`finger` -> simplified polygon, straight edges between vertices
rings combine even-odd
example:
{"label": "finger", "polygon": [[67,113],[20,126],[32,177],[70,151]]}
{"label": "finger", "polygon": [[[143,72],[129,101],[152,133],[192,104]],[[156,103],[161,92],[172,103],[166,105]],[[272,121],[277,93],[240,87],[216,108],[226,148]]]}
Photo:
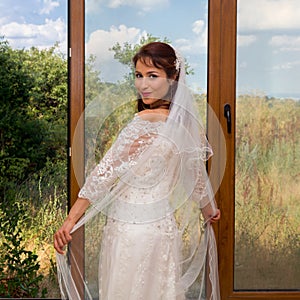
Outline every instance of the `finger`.
{"label": "finger", "polygon": [[210,219],[211,223],[213,223],[217,222],[220,218],[220,214],[219,213]]}
{"label": "finger", "polygon": [[60,235],[56,234],[55,236],[54,243],[57,249],[59,249],[61,252],[65,244],[63,240],[61,239]]}
{"label": "finger", "polygon": [[68,243],[72,241],[72,237],[70,233],[69,232],[65,232],[65,234],[67,242]]}
{"label": "finger", "polygon": [[67,235],[65,234],[67,233],[58,231],[55,235],[54,237],[55,243],[59,249],[63,249],[69,242],[72,238],[69,234],[69,238],[65,236]]}
{"label": "finger", "polygon": [[214,220],[219,220],[220,219],[220,215],[217,215],[212,218]]}
{"label": "finger", "polygon": [[57,241],[58,240],[54,239],[54,247],[56,251],[60,254],[64,254],[64,253],[63,249],[59,246]]}
{"label": "finger", "polygon": [[57,232],[55,235],[55,240],[58,247],[61,248],[66,244],[66,240],[63,233],[61,232]]}
{"label": "finger", "polygon": [[217,212],[213,217],[213,219],[217,220],[220,219],[221,215],[220,210],[217,210]]}
{"label": "finger", "polygon": [[68,231],[64,230],[60,231],[58,233],[59,240],[60,239],[64,245],[68,244],[72,239],[72,238]]}

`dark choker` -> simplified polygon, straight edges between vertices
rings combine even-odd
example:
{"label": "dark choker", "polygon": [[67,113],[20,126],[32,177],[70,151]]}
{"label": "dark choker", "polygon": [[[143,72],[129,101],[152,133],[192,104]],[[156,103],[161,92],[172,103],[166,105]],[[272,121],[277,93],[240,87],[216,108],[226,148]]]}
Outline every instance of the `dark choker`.
{"label": "dark choker", "polygon": [[150,109],[169,109],[170,106],[170,102],[168,101],[163,100],[159,100],[157,101],[151,105],[150,104]]}

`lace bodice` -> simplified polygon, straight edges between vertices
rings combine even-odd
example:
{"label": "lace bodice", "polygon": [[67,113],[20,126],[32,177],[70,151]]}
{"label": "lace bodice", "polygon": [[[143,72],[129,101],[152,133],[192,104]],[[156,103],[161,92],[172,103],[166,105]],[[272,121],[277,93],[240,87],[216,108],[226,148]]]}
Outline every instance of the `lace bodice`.
{"label": "lace bodice", "polygon": [[163,122],[151,122],[143,119],[136,114],[133,119],[120,133],[114,144],[107,152],[100,162],[88,176],[84,185],[79,193],[79,197],[88,199],[92,202],[99,200],[112,188],[123,174],[136,164],[138,158],[148,146],[152,144],[158,132],[158,128],[162,126]]}
{"label": "lace bodice", "polygon": [[[101,161],[88,176],[84,185],[79,194],[79,197],[88,199],[91,203],[101,201],[105,195],[119,184],[123,184],[127,187],[122,189],[117,198],[123,202],[117,205],[119,211],[127,211],[123,206],[127,203],[135,204],[158,203],[158,201],[168,201],[171,197],[172,192],[181,193],[183,198],[191,197],[195,201],[199,202],[206,196],[206,182],[202,175],[204,164],[200,165],[193,160],[187,159],[185,162],[182,155],[176,152],[176,145],[165,136],[161,134],[161,128],[165,124],[163,121],[153,122],[145,120],[136,114],[132,121],[121,131],[113,146],[109,149]],[[168,211],[174,209],[161,203],[155,206],[157,210],[162,210],[161,204],[164,210]],[[184,178],[187,168],[193,178]],[[183,192],[182,183],[186,185],[187,190]],[[137,214],[142,215],[138,209]]]}

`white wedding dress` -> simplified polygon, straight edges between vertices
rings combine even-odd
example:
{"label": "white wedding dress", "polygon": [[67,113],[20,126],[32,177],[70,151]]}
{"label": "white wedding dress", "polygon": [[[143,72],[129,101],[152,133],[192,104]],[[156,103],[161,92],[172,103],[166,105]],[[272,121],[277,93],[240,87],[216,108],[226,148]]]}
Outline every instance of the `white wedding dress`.
{"label": "white wedding dress", "polygon": [[[185,299],[182,291],[177,290],[176,285],[179,280],[181,272],[180,268],[181,238],[172,209],[169,205],[168,198],[170,191],[170,187],[174,179],[172,170],[178,166],[177,157],[172,150],[173,145],[167,139],[161,140],[154,148],[156,153],[152,152],[150,165],[147,161],[135,174],[126,180],[127,188],[123,189],[117,199],[105,209],[107,216],[107,223],[104,230],[102,239],[99,268],[99,299],[122,300],[126,299],[135,300],[141,299],[145,300],[162,299]],[[147,149],[149,145],[155,143],[158,129],[164,123],[147,121],[136,115],[132,122],[122,131],[114,145],[87,179],[79,194],[80,197],[89,199],[93,203],[106,193],[116,181],[131,166],[135,164],[135,158]],[[125,158],[129,150],[130,154]]]}
{"label": "white wedding dress", "polygon": [[[84,290],[84,299],[117,300],[158,300],[201,299],[219,300],[218,272],[217,253],[213,228],[207,220],[216,213],[216,204],[206,171],[205,162],[213,153],[208,144],[191,94],[184,84],[185,71],[182,67],[177,90],[172,102],[169,115],[166,121],[153,122],[140,115],[136,114],[131,122],[122,130],[114,143],[99,163],[89,172],[84,185],[80,191],[79,197],[88,199],[91,204],[84,216],[75,224],[72,233],[84,225],[89,228],[85,238],[86,250],[82,249],[72,242],[67,255],[57,254],[58,278],[63,299],[82,300],[82,285]],[[72,276],[77,266],[76,258],[84,260],[90,276],[82,273],[81,267],[78,268],[80,275]],[[105,216],[106,225],[97,226],[97,216]],[[73,255],[72,249],[82,253]],[[201,210],[206,217],[205,221],[201,215]],[[97,257],[93,261],[90,257]]]}

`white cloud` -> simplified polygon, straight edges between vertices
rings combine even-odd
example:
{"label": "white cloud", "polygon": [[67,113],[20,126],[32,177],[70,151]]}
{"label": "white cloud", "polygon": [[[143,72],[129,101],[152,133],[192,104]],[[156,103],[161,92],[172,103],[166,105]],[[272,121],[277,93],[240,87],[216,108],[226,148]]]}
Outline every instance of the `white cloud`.
{"label": "white cloud", "polygon": [[134,7],[140,9],[144,11],[148,11],[159,8],[161,9],[161,8],[166,6],[169,5],[170,0],[109,0],[108,2],[108,6],[112,8],[117,8],[121,6],[129,6]]}
{"label": "white cloud", "polygon": [[257,39],[255,35],[238,35],[237,38],[237,43],[238,47],[248,46],[256,41],[256,39]]}
{"label": "white cloud", "polygon": [[100,29],[95,31],[91,34],[87,43],[86,44],[86,55],[94,54],[96,57],[96,67],[100,69],[101,73],[101,77],[108,81],[114,81],[119,80],[123,77],[124,69],[122,65],[116,61],[113,57],[114,53],[112,51],[108,50],[117,43],[123,44],[127,42],[131,44],[135,44],[138,43],[141,37],[146,35],[146,33],[137,28],[133,27],[128,28],[124,25],[120,25],[119,27],[112,26],[109,31],[102,30]]}
{"label": "white cloud", "polygon": [[269,42],[270,45],[278,48],[280,52],[281,51],[300,51],[300,36],[280,35],[275,35],[277,36],[273,36]]}
{"label": "white cloud", "polygon": [[300,66],[300,60],[296,60],[296,61],[287,62],[283,63],[273,66],[273,70],[286,70],[296,68],[299,66]]}
{"label": "white cloud", "polygon": [[66,25],[62,19],[58,18],[57,20],[46,19],[44,24],[23,24],[15,22],[8,23],[0,26],[0,32],[4,35],[5,39],[9,41],[10,45],[14,48],[29,48],[33,46],[40,48],[46,48],[50,47],[54,45],[54,43],[59,42],[61,46],[61,49],[64,53],[66,50]]}
{"label": "white cloud", "polygon": [[246,31],[251,30],[252,31],[257,30],[296,29],[300,29],[300,0],[258,0],[244,1],[238,0],[238,18],[239,28],[241,31],[246,30]]}
{"label": "white cloud", "polygon": [[174,45],[177,50],[182,54],[183,53],[188,53],[192,51],[192,44],[190,40],[181,38],[182,39],[179,39],[175,40],[175,41]]}
{"label": "white cloud", "polygon": [[119,27],[112,26],[109,31],[102,30],[100,29],[93,32],[90,36],[88,41],[86,45],[86,50],[87,54],[94,54],[98,56],[101,61],[107,61],[113,59],[113,52],[108,50],[119,41],[121,45],[126,42],[133,43],[137,43],[142,35],[141,30],[134,27],[128,28],[124,25],[120,25]]}
{"label": "white cloud", "polygon": [[51,11],[55,9],[55,8],[60,6],[60,3],[58,1],[48,0],[44,0],[43,3],[43,7],[40,11],[40,14],[45,14],[49,15]]}
{"label": "white cloud", "polygon": [[197,34],[202,34],[203,30],[204,32],[205,26],[205,22],[202,20],[198,20],[194,22],[192,28],[193,28],[192,31]]}
{"label": "white cloud", "polygon": [[179,39],[175,40],[175,45],[177,49],[181,52],[185,54],[193,54],[206,53],[207,51],[207,38],[208,30],[205,21],[201,20],[196,20],[192,25],[192,31],[194,32],[194,36],[190,39]]}

